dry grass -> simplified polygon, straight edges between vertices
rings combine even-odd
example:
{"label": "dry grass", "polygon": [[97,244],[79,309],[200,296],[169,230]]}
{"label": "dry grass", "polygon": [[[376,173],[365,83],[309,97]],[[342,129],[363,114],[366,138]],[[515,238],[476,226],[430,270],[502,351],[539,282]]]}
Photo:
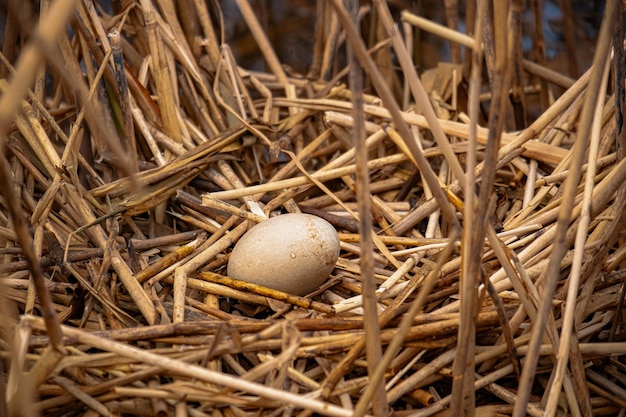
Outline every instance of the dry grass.
{"label": "dry grass", "polygon": [[[306,77],[284,68],[265,30],[261,13],[246,0],[235,2],[269,71],[251,71],[238,66],[230,47],[222,41],[219,9],[207,2],[130,1],[110,15],[92,3],[58,0],[45,7],[38,18],[9,1],[0,66],[0,138],[7,149],[0,157],[0,351],[2,358],[0,416],[140,415],[177,416],[327,415],[332,416],[393,415],[616,415],[626,409],[626,342],[624,335],[626,181],[623,87],[608,82],[623,75],[623,65],[615,66],[610,50],[620,2],[609,1],[590,70],[575,80],[545,67],[542,32],[533,33],[535,61],[525,60],[521,48],[521,2],[480,2],[467,9],[470,37],[454,30],[459,16],[448,14],[448,28],[400,9],[395,21],[384,0],[353,11],[337,0],[318,2],[311,65]],[[231,247],[252,225],[284,212],[307,212],[323,217],[338,229],[342,253],[329,281],[313,294],[301,297],[239,282],[225,275]],[[452,62],[418,75],[412,46],[416,27],[452,42]]]}

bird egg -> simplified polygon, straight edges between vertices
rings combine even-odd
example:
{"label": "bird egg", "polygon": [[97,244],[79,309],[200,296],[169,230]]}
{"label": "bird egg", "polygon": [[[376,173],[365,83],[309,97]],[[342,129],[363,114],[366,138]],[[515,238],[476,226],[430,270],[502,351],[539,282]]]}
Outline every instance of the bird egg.
{"label": "bird egg", "polygon": [[312,292],[325,282],[334,268],[340,252],[340,241],[336,230],[330,223],[319,217],[308,214],[285,214],[271,218],[256,225],[243,235],[236,244],[229,258],[227,273],[230,277],[288,293],[303,296]]}

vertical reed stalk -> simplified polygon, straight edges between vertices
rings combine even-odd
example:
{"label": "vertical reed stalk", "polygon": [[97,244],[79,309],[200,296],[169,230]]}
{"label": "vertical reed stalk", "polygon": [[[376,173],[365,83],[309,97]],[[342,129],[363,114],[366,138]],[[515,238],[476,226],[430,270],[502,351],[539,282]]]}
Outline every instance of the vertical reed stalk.
{"label": "vertical reed stalk", "polygon": [[[382,351],[377,307],[376,284],[374,276],[374,265],[372,233],[372,206],[368,165],[368,151],[365,141],[366,137],[364,128],[365,124],[365,114],[363,110],[363,89],[364,83],[362,70],[352,50],[353,46],[349,45],[348,50],[349,68],[349,84],[352,92],[353,118],[355,122],[353,130],[353,139],[355,143],[356,175],[356,191],[359,214],[359,227],[361,258],[360,262],[363,294],[366,357],[368,362],[368,374],[375,393],[372,398],[372,409],[374,416],[382,417],[388,413],[384,385],[381,381],[372,381],[372,376],[382,356]],[[358,2],[353,0],[349,4],[349,11],[358,35]]]}
{"label": "vertical reed stalk", "polygon": [[524,415],[533,383],[537,364],[539,347],[542,340],[546,323],[552,307],[552,299],[557,283],[560,278],[560,264],[567,248],[566,235],[571,219],[571,215],[576,195],[576,189],[580,180],[581,168],[587,145],[597,98],[600,92],[603,70],[602,65],[605,61],[609,50],[611,36],[615,27],[616,16],[621,3],[615,0],[611,0],[607,3],[594,57],[594,65],[585,98],[576,142],[574,146],[574,154],[570,166],[570,173],[564,184],[563,199],[556,224],[556,233],[549,263],[544,274],[544,282],[543,295],[537,319],[532,330],[532,336],[529,346],[529,353],[523,367],[518,394],[518,401],[515,405],[513,416],[520,417]]}

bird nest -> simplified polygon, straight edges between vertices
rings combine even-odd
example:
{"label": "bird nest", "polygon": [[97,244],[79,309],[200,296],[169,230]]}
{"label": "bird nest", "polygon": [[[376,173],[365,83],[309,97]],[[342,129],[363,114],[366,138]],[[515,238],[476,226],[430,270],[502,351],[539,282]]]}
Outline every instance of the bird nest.
{"label": "bird nest", "polygon": [[[239,416],[265,415],[396,416],[461,415],[615,415],[626,408],[626,343],[624,339],[625,226],[626,176],[622,39],[610,54],[620,2],[608,1],[591,68],[576,80],[549,69],[542,59],[542,32],[534,33],[535,61],[523,58],[519,2],[479,2],[467,11],[471,37],[438,24],[381,1],[350,11],[337,0],[318,2],[310,68],[305,76],[283,67],[258,17],[247,0],[236,2],[267,71],[243,69],[220,34],[224,24],[215,8],[204,2],[120,2],[108,11],[91,2],[57,1],[42,9],[37,23],[13,2],[7,14],[1,66],[0,125],[5,151],[1,158],[0,296],[1,414],[8,416],[140,415]],[[315,214],[335,226],[341,242],[339,259],[327,281],[310,295],[299,296],[232,279],[225,270],[234,244],[256,223],[288,212]],[[453,61],[417,74],[413,46],[418,29],[450,42]]]}

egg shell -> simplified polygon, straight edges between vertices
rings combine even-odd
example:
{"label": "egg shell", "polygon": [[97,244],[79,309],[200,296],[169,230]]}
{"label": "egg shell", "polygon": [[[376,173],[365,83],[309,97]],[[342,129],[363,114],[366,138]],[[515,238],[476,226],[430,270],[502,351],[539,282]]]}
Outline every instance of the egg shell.
{"label": "egg shell", "polygon": [[227,269],[227,273],[230,277],[288,293],[302,296],[311,293],[324,283],[335,266],[340,252],[340,241],[336,230],[330,223],[319,217],[307,214],[284,214],[259,223],[243,235],[236,244],[230,256]]}

